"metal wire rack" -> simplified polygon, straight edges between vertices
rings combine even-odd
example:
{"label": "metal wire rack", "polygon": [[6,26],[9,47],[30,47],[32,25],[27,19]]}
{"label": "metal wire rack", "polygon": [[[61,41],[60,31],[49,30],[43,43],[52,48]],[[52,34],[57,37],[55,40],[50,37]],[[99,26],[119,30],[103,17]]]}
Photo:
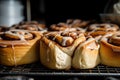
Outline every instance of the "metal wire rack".
{"label": "metal wire rack", "polygon": [[83,69],[75,70],[77,69],[63,70],[53,70],[46,68],[42,65],[39,63],[32,63],[34,64],[20,65],[22,66],[13,67],[9,67],[1,65],[0,66],[0,75],[27,75],[32,76],[36,75],[45,76],[67,76],[65,75],[70,76],[120,76],[120,68],[115,67],[111,67],[102,65],[98,65],[98,66],[92,69]]}

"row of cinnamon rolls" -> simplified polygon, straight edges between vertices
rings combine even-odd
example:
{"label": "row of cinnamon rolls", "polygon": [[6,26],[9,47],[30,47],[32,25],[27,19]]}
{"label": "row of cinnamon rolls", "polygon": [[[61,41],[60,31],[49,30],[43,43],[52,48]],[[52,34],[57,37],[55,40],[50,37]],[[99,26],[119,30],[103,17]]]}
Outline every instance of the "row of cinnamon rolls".
{"label": "row of cinnamon rolls", "polygon": [[120,62],[119,64],[120,58],[120,34],[119,27],[117,24],[107,23],[97,23],[93,21],[85,21],[78,19],[72,20],[74,19],[69,19],[65,22],[62,22],[57,24],[53,24],[49,27],[45,27],[47,26],[34,21],[32,22],[22,22],[18,24],[12,26],[8,29],[4,28],[1,27],[0,38],[0,64],[2,64],[8,66],[15,66],[32,63],[38,61],[40,61],[42,65],[43,65],[48,68],[53,69],[67,69],[67,70],[72,68],[79,69],[88,69],[93,68],[100,64],[103,64],[109,66],[116,67],[120,67]]}

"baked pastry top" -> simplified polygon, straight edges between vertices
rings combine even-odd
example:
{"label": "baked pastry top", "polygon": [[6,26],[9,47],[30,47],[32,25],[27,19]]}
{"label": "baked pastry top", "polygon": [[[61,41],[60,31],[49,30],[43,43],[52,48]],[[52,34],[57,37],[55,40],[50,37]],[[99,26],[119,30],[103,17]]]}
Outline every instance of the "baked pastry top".
{"label": "baked pastry top", "polygon": [[[119,56],[120,48],[119,49],[120,43],[120,39],[119,41],[120,34],[119,27],[117,24],[109,23],[95,23],[91,21],[87,21],[79,19],[67,19],[66,22],[60,22],[55,24],[51,24],[48,28],[45,24],[40,24],[40,23],[36,21],[32,21],[28,22],[27,21],[21,22],[10,27],[0,27],[0,51],[6,52],[5,49],[7,50],[8,47],[16,50],[15,54],[17,54],[18,50],[19,51],[18,47],[23,46],[28,50],[23,54],[27,54],[27,52],[32,51],[30,54],[34,55],[34,61],[32,61],[32,62],[36,61],[35,56],[36,58],[36,52],[38,56],[38,52],[40,58],[37,57],[37,61],[39,59],[42,64],[51,69],[70,69],[72,65],[75,69],[84,69],[93,68],[97,66],[100,63],[111,66],[115,65],[115,66],[119,67],[119,58],[116,58],[117,57]],[[10,65],[20,65],[30,63],[29,61],[25,63],[21,62],[21,63],[14,62],[18,60],[13,59],[12,63],[7,65]],[[2,58],[3,56],[1,53],[0,59],[7,61],[5,62],[1,62],[1,63],[6,65],[8,60],[5,60],[5,56],[4,55],[4,59]],[[110,62],[106,62],[111,59],[117,59]],[[118,56],[113,56],[116,52]],[[114,58],[109,58],[109,54],[110,55]],[[13,52],[9,53],[13,54]],[[15,58],[15,56],[14,54],[14,58]],[[37,35],[37,40],[36,38]]]}

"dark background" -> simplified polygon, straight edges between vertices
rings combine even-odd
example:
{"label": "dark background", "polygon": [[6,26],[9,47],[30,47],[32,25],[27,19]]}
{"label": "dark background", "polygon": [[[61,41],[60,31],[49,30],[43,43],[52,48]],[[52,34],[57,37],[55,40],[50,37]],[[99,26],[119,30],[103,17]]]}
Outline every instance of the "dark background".
{"label": "dark background", "polygon": [[[67,20],[65,19],[74,18],[72,19],[76,18],[85,19],[85,20],[92,19],[99,19],[99,13],[103,13],[104,9],[106,5],[109,0],[46,0],[42,0],[43,2],[42,1],[42,5],[43,3],[42,8],[44,8],[44,11],[41,10],[41,0],[37,0],[31,0],[31,8],[32,20],[37,20],[39,21],[44,19],[47,24],[49,25],[55,23],[61,22]],[[25,0],[22,1],[25,3]]]}

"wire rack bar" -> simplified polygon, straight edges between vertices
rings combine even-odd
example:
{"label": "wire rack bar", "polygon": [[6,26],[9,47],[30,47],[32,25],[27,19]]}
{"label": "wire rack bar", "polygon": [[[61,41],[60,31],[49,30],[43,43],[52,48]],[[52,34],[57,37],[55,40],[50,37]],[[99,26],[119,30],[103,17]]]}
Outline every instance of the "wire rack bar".
{"label": "wire rack bar", "polygon": [[110,67],[102,65],[98,65],[98,66],[92,69],[82,69],[78,70],[74,69],[66,70],[53,70],[46,68],[40,64],[38,63],[32,63],[34,64],[20,65],[22,66],[13,67],[9,67],[1,65],[0,66],[0,75],[24,75],[39,76],[37,75],[46,76],[50,76],[48,75],[53,76],[120,76],[120,68],[114,67]]}

